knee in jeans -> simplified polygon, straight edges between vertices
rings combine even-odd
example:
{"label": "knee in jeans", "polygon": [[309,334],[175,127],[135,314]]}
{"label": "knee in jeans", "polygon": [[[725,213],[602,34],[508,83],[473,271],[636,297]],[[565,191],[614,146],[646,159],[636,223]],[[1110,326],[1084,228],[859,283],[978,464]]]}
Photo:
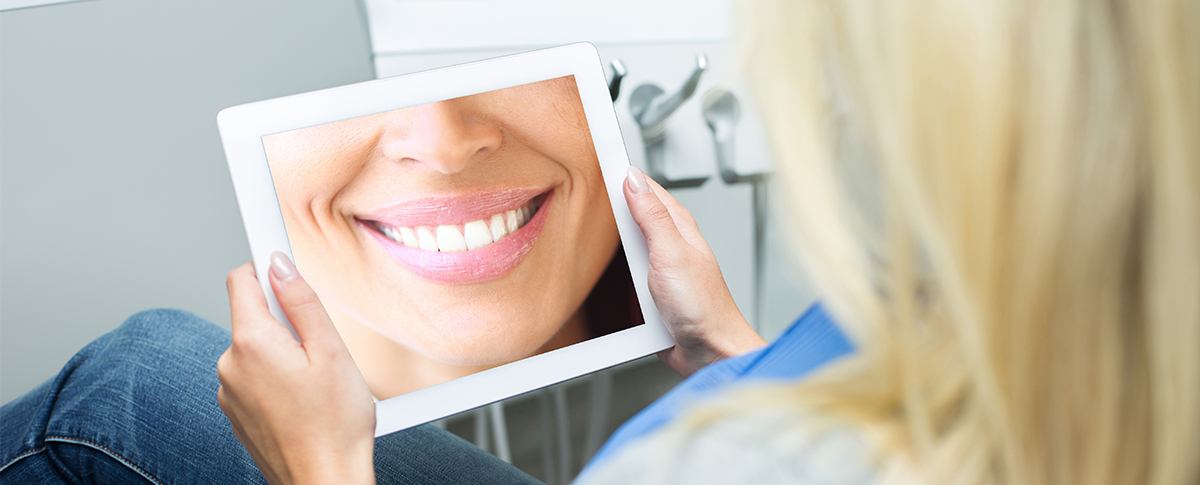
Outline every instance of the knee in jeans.
{"label": "knee in jeans", "polygon": [[199,317],[189,312],[176,309],[158,308],[139,311],[125,320],[119,328],[118,332],[135,337],[154,339],[171,332],[195,330],[199,327],[211,325]]}
{"label": "knee in jeans", "polygon": [[56,380],[55,415],[47,426],[47,430],[62,429],[71,432],[67,436],[92,436],[81,431],[105,430],[100,435],[110,436],[152,434],[158,426],[145,423],[198,421],[203,417],[221,423],[215,400],[217,381],[215,365],[218,356],[229,345],[226,331],[189,313],[176,310],[149,310],[135,314],[113,331],[91,343],[73,357]]}
{"label": "knee in jeans", "polygon": [[171,309],[153,309],[139,312],[130,317],[114,331],[97,341],[91,352],[83,352],[94,357],[98,354],[121,356],[123,361],[138,357],[163,358],[217,355],[228,343],[228,333],[223,329],[189,312]]}

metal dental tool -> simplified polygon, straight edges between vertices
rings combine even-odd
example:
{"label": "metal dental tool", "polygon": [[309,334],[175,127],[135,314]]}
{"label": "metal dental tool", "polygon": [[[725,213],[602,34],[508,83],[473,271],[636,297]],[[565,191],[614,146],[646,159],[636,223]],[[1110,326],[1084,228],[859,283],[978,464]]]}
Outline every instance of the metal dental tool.
{"label": "metal dental tool", "polygon": [[744,173],[736,168],[735,155],[735,130],[742,116],[741,104],[736,96],[729,90],[722,88],[713,88],[707,91],[703,99],[702,112],[707,125],[712,132],[719,174],[727,184],[761,181],[767,177],[767,173]]}
{"label": "metal dental tool", "polygon": [[608,84],[611,100],[615,102],[619,96],[621,88],[621,82],[628,72],[622,61],[618,57],[610,62],[611,77],[609,79]]}
{"label": "metal dental tool", "polygon": [[764,172],[752,173],[745,173],[737,169],[735,146],[735,133],[742,116],[741,104],[734,93],[727,89],[718,87],[707,90],[702,103],[702,114],[713,136],[718,172],[725,183],[731,185],[745,183],[751,184],[753,204],[755,286],[753,292],[755,297],[754,306],[754,319],[757,327],[761,318],[763,282],[765,271],[765,241],[766,219],[768,209],[767,186],[768,174]]}
{"label": "metal dental tool", "polygon": [[703,74],[707,67],[707,57],[702,54],[696,57],[695,66],[681,87],[675,92],[669,95],[658,85],[649,83],[640,85],[631,93],[629,103],[630,111],[640,128],[643,141],[645,145],[647,173],[664,187],[668,188],[700,186],[708,180],[709,176],[689,177],[674,179],[665,174],[663,149],[667,122],[680,106],[694,95]]}

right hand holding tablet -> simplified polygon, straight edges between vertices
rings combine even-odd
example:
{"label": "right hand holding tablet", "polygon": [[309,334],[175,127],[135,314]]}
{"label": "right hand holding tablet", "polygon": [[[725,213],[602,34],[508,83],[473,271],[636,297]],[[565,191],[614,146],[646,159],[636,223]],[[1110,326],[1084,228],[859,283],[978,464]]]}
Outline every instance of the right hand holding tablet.
{"label": "right hand holding tablet", "polygon": [[646,237],[649,254],[648,286],[665,325],[676,341],[676,346],[659,353],[664,362],[685,377],[704,366],[721,359],[741,354],[765,345],[765,341],[753,330],[737,307],[722,276],[717,261],[690,213],[664,189],[635,167],[631,166],[625,183],[624,192],[632,215]]}

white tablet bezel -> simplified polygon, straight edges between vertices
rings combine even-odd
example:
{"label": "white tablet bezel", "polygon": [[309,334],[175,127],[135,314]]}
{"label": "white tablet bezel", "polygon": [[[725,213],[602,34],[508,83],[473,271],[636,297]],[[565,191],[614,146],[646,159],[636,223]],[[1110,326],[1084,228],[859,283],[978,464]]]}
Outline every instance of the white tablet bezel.
{"label": "white tablet bezel", "polygon": [[645,322],[638,326],[378,402],[376,436],[415,426],[641,357],[674,345],[662,323],[647,286],[648,255],[643,235],[629,213],[622,188],[629,163],[597,51],[590,43],[579,43],[240,105],[222,110],[216,117],[256,270],[273,315],[286,322],[267,280],[270,253],[277,251],[292,255],[262,142],[265,135],[559,77],[574,75]]}

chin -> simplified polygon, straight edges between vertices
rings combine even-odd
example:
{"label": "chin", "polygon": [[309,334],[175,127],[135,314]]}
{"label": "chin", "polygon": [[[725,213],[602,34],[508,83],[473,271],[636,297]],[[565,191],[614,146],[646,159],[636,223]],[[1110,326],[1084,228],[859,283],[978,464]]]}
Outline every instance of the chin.
{"label": "chin", "polygon": [[553,332],[543,335],[492,325],[479,325],[476,331],[461,329],[450,331],[434,328],[417,338],[399,329],[390,329],[382,334],[401,345],[413,350],[429,359],[446,365],[470,367],[491,367],[515,361],[537,354],[552,337]]}

